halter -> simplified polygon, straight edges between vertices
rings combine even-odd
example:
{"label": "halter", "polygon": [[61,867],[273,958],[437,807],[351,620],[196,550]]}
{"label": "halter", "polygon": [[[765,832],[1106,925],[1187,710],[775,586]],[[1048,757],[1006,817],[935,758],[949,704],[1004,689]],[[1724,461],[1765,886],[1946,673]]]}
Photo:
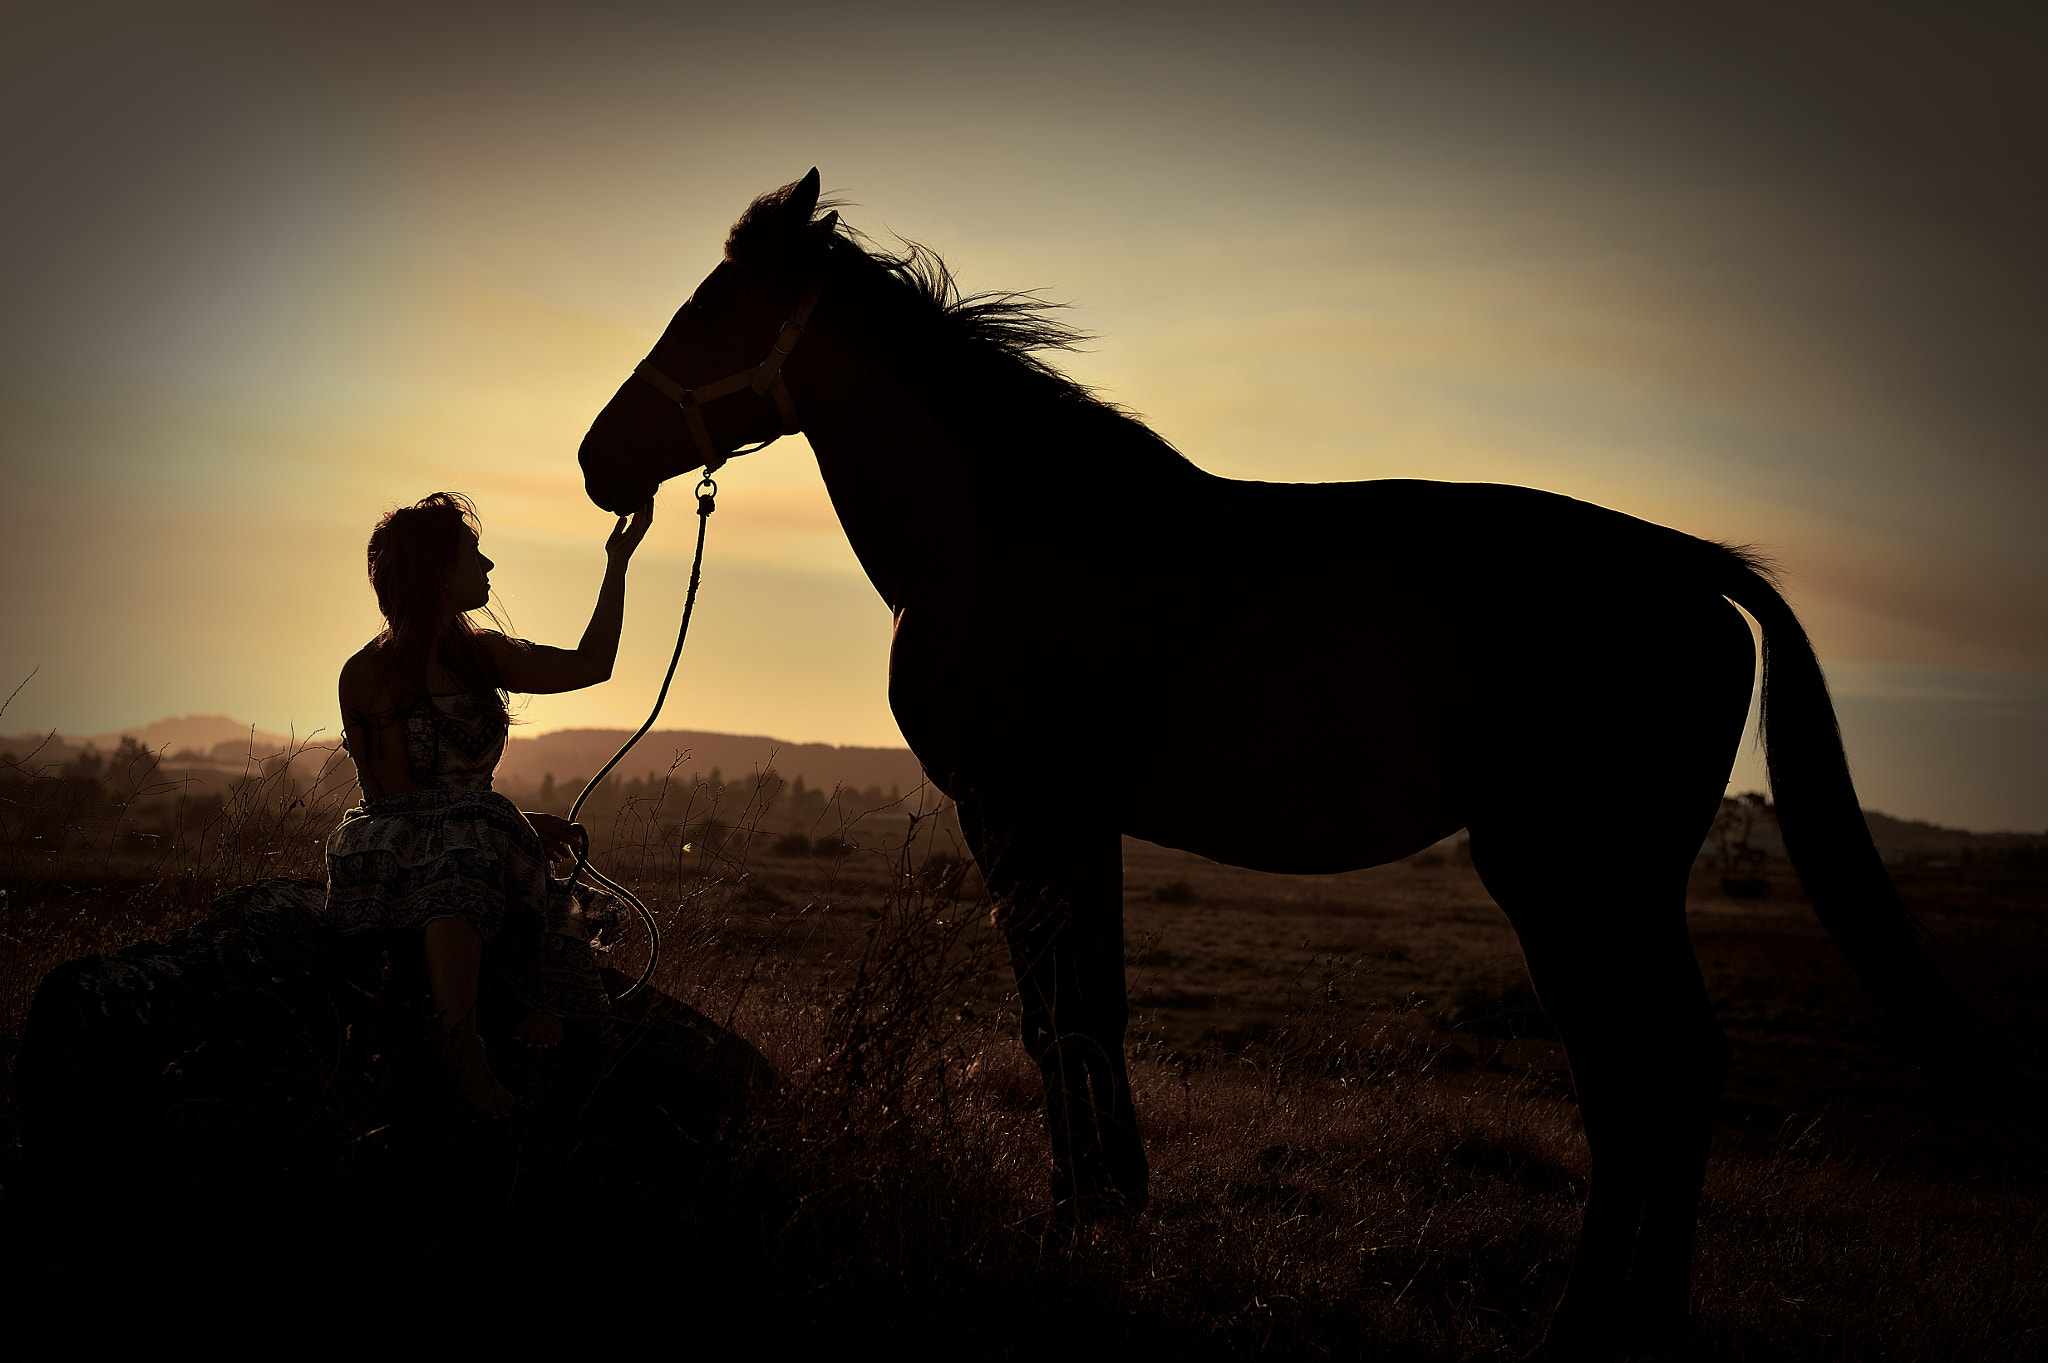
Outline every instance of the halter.
{"label": "halter", "polygon": [[[798,433],[801,427],[788,390],[779,370],[797,345],[824,286],[820,283],[809,290],[789,319],[784,322],[769,352],[758,366],[695,389],[683,386],[646,359],[636,366],[633,372],[682,408],[707,477],[735,455],[755,452],[783,435]],[[749,389],[773,400],[782,419],[782,431],[747,448],[720,454],[711,439],[700,409],[702,404]]]}
{"label": "halter", "polygon": [[701,404],[751,388],[756,394],[772,397],[783,420],[782,434],[796,434],[801,428],[780,369],[797,344],[822,291],[822,283],[812,288],[782,327],[766,358],[756,367],[695,390],[684,387],[645,359],[633,371],[682,408],[705,469],[696,489],[699,519],[696,548],[676,643],[667,672],[648,719],[584,787],[569,811],[570,826],[583,834],[576,863],[566,883],[572,894],[577,880],[586,872],[637,909],[651,939],[648,961],[638,980],[618,996],[621,1001],[646,985],[658,961],[662,939],[656,919],[636,895],[589,864],[591,847],[587,830],[576,820],[586,800],[654,724],[668,695],[690,625],[700,581],[709,516],[714,512],[717,486],[710,476],[734,454],[749,453],[771,444],[779,435],[744,449],[721,455],[711,440],[700,411]]}

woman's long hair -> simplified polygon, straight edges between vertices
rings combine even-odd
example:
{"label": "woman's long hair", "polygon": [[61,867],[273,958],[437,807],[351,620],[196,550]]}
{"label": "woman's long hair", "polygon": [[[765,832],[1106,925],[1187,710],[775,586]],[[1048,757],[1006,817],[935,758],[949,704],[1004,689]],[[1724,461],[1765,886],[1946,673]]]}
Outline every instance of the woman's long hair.
{"label": "woman's long hair", "polygon": [[[434,657],[483,708],[509,724],[510,718],[495,666],[478,636],[482,633],[466,612],[447,622],[441,614],[443,585],[467,539],[479,536],[479,523],[473,504],[459,493],[435,492],[411,506],[394,508],[379,521],[368,542],[368,573],[387,627],[372,643],[387,680],[393,684],[396,713],[402,713],[428,695],[428,665]],[[484,614],[499,623],[486,606]]]}

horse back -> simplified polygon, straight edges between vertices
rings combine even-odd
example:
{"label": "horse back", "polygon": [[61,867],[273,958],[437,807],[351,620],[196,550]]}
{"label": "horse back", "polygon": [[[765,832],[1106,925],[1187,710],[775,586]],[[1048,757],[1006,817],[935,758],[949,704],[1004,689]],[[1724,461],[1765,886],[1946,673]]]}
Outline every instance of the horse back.
{"label": "horse back", "polygon": [[[1123,615],[1102,742],[1115,754],[1125,831],[1207,854],[1241,843],[1267,849],[1272,870],[1326,870],[1399,858],[1467,824],[1473,808],[1520,770],[1557,770],[1555,763],[1605,746],[1618,751],[1657,727],[1688,723],[1693,675],[1749,668],[1745,639],[1730,636],[1730,609],[1698,577],[1702,541],[1589,504],[1527,488],[1398,480],[1328,485],[1220,483],[1206,502],[1131,535]],[[1261,787],[1256,800],[1232,799],[1216,782],[1217,771],[1242,772]],[[1246,818],[1273,823],[1246,837]]]}

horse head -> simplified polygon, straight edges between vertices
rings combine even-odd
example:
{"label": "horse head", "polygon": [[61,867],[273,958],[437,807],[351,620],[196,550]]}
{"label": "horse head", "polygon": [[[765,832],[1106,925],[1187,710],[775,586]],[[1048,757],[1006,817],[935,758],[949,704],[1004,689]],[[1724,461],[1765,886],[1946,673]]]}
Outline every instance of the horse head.
{"label": "horse head", "polygon": [[622,515],[650,499],[661,482],[751,451],[799,427],[780,369],[795,347],[823,274],[838,215],[830,212],[816,222],[820,177],[814,167],[804,178],[757,198],[730,231],[723,260],[685,302],[642,363],[598,414],[578,451],[587,494],[598,506]]}

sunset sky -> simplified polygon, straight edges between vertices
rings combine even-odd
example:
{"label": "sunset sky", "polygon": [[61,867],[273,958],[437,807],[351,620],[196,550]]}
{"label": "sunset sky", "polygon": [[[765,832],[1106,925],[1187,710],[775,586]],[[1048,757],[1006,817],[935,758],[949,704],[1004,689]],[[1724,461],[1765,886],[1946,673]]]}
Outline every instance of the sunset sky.
{"label": "sunset sky", "polygon": [[[1068,366],[1217,474],[1282,481],[1415,477],[1529,483],[1773,554],[1828,666],[1867,806],[1979,829],[2048,827],[2048,42],[2022,6],[1598,6],[94,5],[8,5],[0,63],[0,141],[8,197],[0,253],[0,699],[33,671],[0,727],[91,733],[189,712],[331,733],[338,664],[379,627],[361,552],[380,511],[445,486],[475,497],[511,621],[530,638],[573,645],[594,598],[609,518],[584,500],[573,456],[589,421],[716,257],[726,226],[751,196],[817,166],[857,227],[932,244],[971,288],[1041,288],[1100,340]],[[889,617],[850,555],[800,437],[730,467],[719,504],[697,624],[665,725],[841,743],[899,743],[883,694]],[[638,724],[664,666],[689,564],[688,499],[671,492],[633,572],[622,664],[612,685],[525,704],[526,729]]]}

